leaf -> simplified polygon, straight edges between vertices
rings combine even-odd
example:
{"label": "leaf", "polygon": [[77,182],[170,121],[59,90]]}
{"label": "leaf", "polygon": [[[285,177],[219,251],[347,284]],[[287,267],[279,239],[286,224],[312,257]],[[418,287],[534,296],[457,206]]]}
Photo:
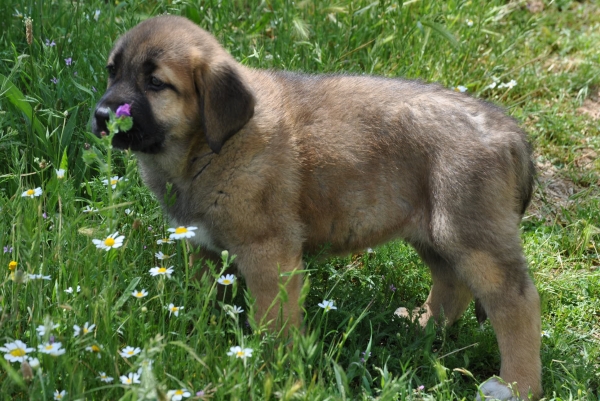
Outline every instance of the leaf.
{"label": "leaf", "polygon": [[32,125],[34,130],[39,137],[44,137],[46,133],[46,129],[40,121],[34,114],[34,111],[30,104],[26,99],[22,92],[4,75],[0,74],[0,97],[5,97],[16,107],[23,112]]}
{"label": "leaf", "polygon": [[127,288],[122,295],[115,304],[113,308],[115,312],[119,310],[130,296],[133,291],[141,279],[141,277],[135,277],[131,282]]}
{"label": "leaf", "polygon": [[337,386],[342,398],[342,400],[346,400],[346,395],[348,388],[348,384],[346,375],[342,368],[336,363],[332,361],[333,366],[335,375],[336,381]]}
{"label": "leaf", "polygon": [[440,24],[431,21],[423,20],[422,19],[421,24],[430,28],[439,34],[446,39],[447,39],[451,46],[456,49],[456,48],[461,47],[459,43],[452,33],[448,31],[445,27]]}

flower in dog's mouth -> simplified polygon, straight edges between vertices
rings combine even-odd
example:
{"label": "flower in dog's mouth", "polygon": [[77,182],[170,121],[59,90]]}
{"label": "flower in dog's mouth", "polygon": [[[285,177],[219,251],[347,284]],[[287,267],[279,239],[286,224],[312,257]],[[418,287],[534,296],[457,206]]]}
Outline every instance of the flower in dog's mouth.
{"label": "flower in dog's mouth", "polygon": [[100,249],[104,249],[108,251],[113,248],[118,248],[123,245],[123,241],[125,237],[123,235],[119,236],[117,231],[113,234],[108,236],[106,239],[102,240],[94,239],[92,240],[96,247]]}
{"label": "flower in dog's mouth", "polygon": [[131,105],[126,103],[124,104],[119,106],[116,111],[116,116],[117,118],[124,117],[130,117],[131,115]]}
{"label": "flower in dog's mouth", "polygon": [[235,281],[235,276],[232,274],[228,274],[220,277],[217,281],[219,284],[226,285],[230,285],[234,283]]}
{"label": "flower in dog's mouth", "polygon": [[327,313],[329,310],[336,309],[338,308],[335,306],[334,305],[334,301],[332,300],[323,300],[323,302],[318,304],[319,307],[323,308]]}
{"label": "flower in dog's mouth", "polygon": [[172,233],[169,235],[169,239],[177,239],[190,238],[194,236],[195,236],[194,230],[198,229],[197,228],[197,227],[192,226],[188,227],[180,226],[176,228],[169,228],[168,231]]}

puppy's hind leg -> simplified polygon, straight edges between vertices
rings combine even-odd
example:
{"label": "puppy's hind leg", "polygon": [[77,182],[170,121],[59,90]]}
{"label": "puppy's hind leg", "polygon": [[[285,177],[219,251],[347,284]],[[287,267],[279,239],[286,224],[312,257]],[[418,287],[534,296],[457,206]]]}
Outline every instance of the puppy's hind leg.
{"label": "puppy's hind leg", "polygon": [[[480,302],[488,316],[496,334],[501,356],[500,378],[510,385],[516,382],[516,387],[522,399],[529,399],[529,394],[532,393],[532,399],[537,399],[542,395],[540,350],[541,342],[541,321],[539,295],[527,271],[526,262],[519,245],[511,250],[497,251],[473,251],[463,257],[460,263],[461,275],[468,283],[473,294]],[[479,388],[484,395],[503,400],[511,400],[516,399],[498,379],[490,379]]]}
{"label": "puppy's hind leg", "polygon": [[439,324],[444,323],[450,325],[456,321],[464,312],[468,306],[472,298],[471,292],[468,287],[456,274],[453,264],[445,259],[431,247],[427,245],[419,245],[415,247],[422,259],[429,267],[431,272],[433,284],[428,297],[425,302],[420,308],[416,308],[412,313],[405,308],[398,308],[395,313],[396,315],[414,319],[418,319],[419,324],[424,327],[430,318],[434,318]]}

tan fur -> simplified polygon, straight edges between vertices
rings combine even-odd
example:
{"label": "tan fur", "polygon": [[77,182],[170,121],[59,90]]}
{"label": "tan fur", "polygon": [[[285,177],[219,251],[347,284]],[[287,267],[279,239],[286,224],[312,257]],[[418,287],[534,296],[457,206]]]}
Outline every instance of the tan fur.
{"label": "tan fur", "polygon": [[[118,40],[107,62],[113,71],[107,91],[97,107],[94,132],[101,131],[109,109],[125,102],[133,102],[134,131],[114,138],[115,146],[132,148],[138,156],[142,177],[176,224],[199,226],[195,240],[213,260],[223,248],[236,255],[236,265],[256,300],[257,318],[270,322],[272,328],[301,325],[299,294],[301,290],[302,253],[320,252],[324,247],[332,253],[348,253],[401,237],[413,245],[432,271],[433,287],[422,309],[421,325],[431,317],[451,323],[460,317],[473,297],[484,307],[497,334],[502,359],[501,376],[509,382],[517,381],[522,397],[531,389],[535,398],[541,395],[539,299],[522,254],[518,224],[531,195],[533,172],[528,141],[515,122],[494,106],[438,86],[396,79],[339,75],[315,76],[249,69],[237,63],[212,36],[185,19],[168,16],[147,20]],[[157,91],[148,83],[152,75],[171,86]],[[277,302],[280,284],[287,289],[287,302]]]}

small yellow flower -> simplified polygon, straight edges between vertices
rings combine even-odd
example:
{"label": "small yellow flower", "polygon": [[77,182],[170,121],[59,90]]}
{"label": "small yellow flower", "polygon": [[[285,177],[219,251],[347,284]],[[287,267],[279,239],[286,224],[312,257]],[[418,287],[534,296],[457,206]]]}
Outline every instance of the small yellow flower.
{"label": "small yellow flower", "polygon": [[17,266],[17,262],[15,261],[11,261],[8,266],[9,270],[14,272],[15,271]]}

